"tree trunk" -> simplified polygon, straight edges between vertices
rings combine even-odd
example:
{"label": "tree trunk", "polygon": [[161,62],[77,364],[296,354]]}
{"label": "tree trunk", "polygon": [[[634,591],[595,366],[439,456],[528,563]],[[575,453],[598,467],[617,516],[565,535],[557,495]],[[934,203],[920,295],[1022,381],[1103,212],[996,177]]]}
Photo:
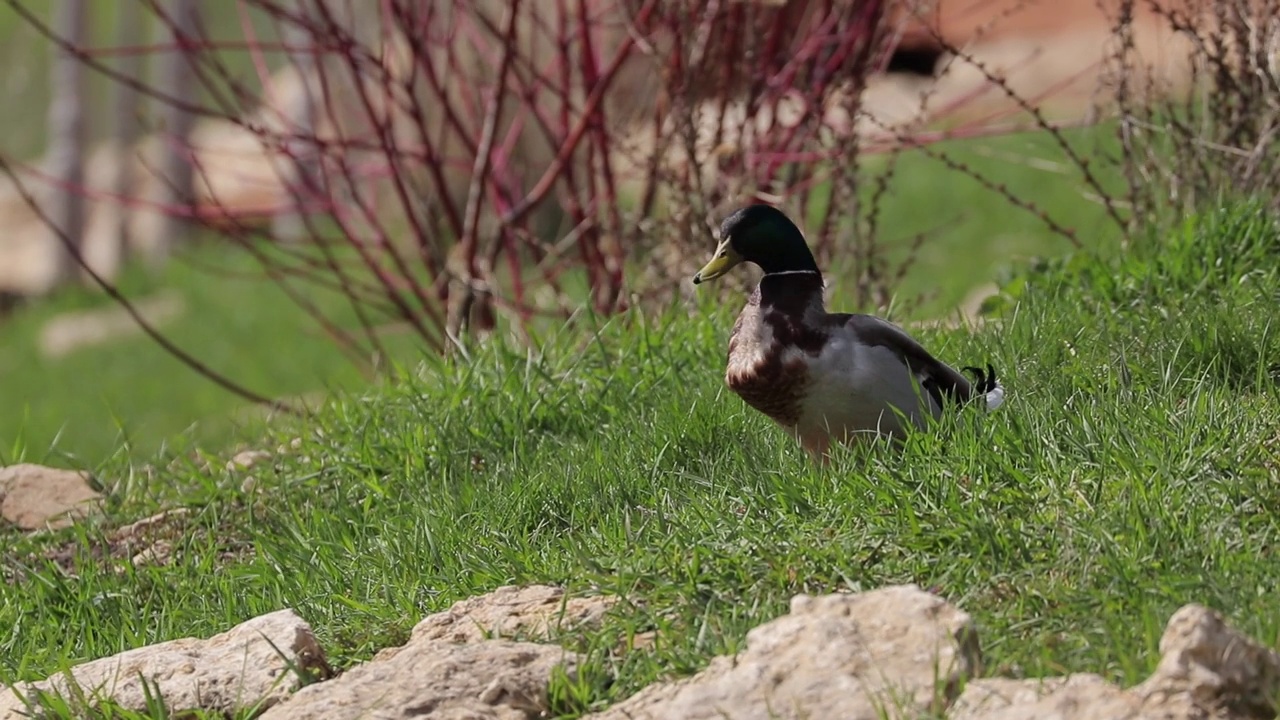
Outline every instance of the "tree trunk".
{"label": "tree trunk", "polygon": [[[288,98],[289,106],[280,108],[285,118],[284,134],[291,139],[286,146],[287,154],[277,166],[284,192],[279,201],[284,205],[273,218],[273,236],[279,241],[292,244],[303,239],[308,229],[302,216],[313,193],[310,188],[316,181],[316,145],[314,141],[317,109],[315,80],[316,70],[311,33],[297,23],[287,22],[281,32],[286,47],[292,48],[288,54],[288,62],[299,78],[301,91],[298,96]],[[308,0],[296,0],[296,11],[301,18],[307,17]]]}
{"label": "tree trunk", "polygon": [[[116,268],[122,266],[124,249],[130,245],[130,220],[131,210],[127,199],[133,197],[139,185],[134,175],[136,145],[140,135],[141,95],[127,82],[114,82],[113,87],[113,122],[111,133],[116,153],[110,190],[116,199],[107,201],[113,203],[115,212],[113,227],[108,240],[111,244],[108,266]],[[144,41],[143,27],[147,16],[143,13],[144,3],[127,0],[117,5],[115,44],[122,48],[140,47]],[[143,81],[143,55],[139,53],[124,53],[117,62],[116,70],[127,78]]]}
{"label": "tree trunk", "polygon": [[188,104],[193,105],[198,91],[193,69],[198,39],[197,0],[170,0],[165,4],[168,18],[161,21],[158,42],[172,45],[174,49],[160,58],[161,63],[157,86],[162,96],[172,100],[161,100],[163,124],[159,165],[155,170],[158,176],[152,184],[159,209],[158,221],[154,229],[137,239],[139,249],[150,264],[157,266],[164,263],[172,252],[174,244],[186,240],[192,226],[191,219],[196,209],[194,182],[196,169],[190,141],[195,117],[181,106]]}
{"label": "tree trunk", "polygon": [[[85,83],[82,63],[70,52],[56,47],[52,65],[51,80],[52,97],[49,108],[49,141],[47,155],[50,173],[57,181],[51,193],[48,211],[52,229],[56,234],[53,239],[60,247],[55,286],[71,281],[78,273],[85,222],[84,167],[85,129],[83,109]],[[84,48],[87,35],[87,0],[61,0],[56,9],[55,32],[75,48]]]}

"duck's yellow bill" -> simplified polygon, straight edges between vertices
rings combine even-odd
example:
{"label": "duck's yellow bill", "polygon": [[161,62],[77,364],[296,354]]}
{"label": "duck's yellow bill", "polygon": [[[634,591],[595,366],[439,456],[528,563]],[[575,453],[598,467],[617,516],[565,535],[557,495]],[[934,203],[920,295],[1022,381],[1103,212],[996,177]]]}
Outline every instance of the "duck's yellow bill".
{"label": "duck's yellow bill", "polygon": [[727,238],[720,244],[712,258],[693,278],[693,283],[697,284],[707,281],[716,279],[724,275],[730,270],[743,261],[742,257],[731,245]]}

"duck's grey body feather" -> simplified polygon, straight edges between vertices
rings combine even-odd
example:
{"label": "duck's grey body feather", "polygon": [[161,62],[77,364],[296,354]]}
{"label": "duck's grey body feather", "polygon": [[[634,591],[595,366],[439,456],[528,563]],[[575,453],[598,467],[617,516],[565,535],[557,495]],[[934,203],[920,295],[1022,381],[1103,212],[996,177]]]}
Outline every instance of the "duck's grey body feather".
{"label": "duck's grey body feather", "polygon": [[[873,315],[826,314],[823,303],[819,278],[771,278],[766,276],[737,320],[730,338],[726,378],[727,385],[748,403],[794,433],[808,450],[821,455],[831,443],[878,436],[900,437],[908,425],[922,426],[927,416],[938,417],[947,402],[967,403],[974,395],[974,388],[966,377],[931,354],[902,329]],[[985,398],[989,407],[998,406],[1004,391],[998,387]]]}
{"label": "duck's grey body feather", "polygon": [[823,457],[830,443],[875,436],[899,437],[904,430],[939,415],[948,403],[965,403],[980,395],[990,410],[1002,403],[1003,391],[990,364],[986,372],[970,367],[978,379],[976,389],[963,374],[937,359],[899,327],[873,316],[827,313],[824,306],[822,275],[799,227],[772,205],[754,204],[735,211],[720,226],[720,240],[710,261],[692,278],[695,285],[717,279],[744,261],[756,265],[765,273],[736,322],[730,337],[725,379],[730,388],[750,405],[792,431],[809,451]]}

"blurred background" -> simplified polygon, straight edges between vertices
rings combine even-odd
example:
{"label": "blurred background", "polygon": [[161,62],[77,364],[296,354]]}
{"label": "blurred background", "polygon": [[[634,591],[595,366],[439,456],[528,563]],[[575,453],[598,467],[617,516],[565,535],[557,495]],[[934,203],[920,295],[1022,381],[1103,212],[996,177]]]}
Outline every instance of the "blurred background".
{"label": "blurred background", "polygon": [[[799,220],[828,275],[831,303],[843,309],[886,312],[899,321],[973,320],[1011,298],[1010,269],[1069,253],[1108,254],[1228,185],[1261,188],[1272,176],[1267,147],[1275,113],[1278,8],[1273,0],[1147,2],[1078,0],[874,0],[681,2],[650,0],[4,0],[0,10],[0,402],[0,459],[92,466],[115,454],[146,455],[222,440],[339,390],[354,391],[487,340],[533,345],[572,314],[696,308],[688,278],[707,258],[720,217],[748,201],[777,203]],[[721,289],[734,308],[751,277]]]}

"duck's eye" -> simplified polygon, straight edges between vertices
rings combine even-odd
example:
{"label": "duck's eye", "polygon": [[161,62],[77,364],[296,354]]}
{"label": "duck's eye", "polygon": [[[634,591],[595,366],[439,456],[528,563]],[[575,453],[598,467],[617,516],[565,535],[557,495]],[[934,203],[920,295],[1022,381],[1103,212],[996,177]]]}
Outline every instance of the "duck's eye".
{"label": "duck's eye", "polygon": [[719,257],[723,258],[728,256],[728,254],[727,249],[723,250],[719,253]]}

